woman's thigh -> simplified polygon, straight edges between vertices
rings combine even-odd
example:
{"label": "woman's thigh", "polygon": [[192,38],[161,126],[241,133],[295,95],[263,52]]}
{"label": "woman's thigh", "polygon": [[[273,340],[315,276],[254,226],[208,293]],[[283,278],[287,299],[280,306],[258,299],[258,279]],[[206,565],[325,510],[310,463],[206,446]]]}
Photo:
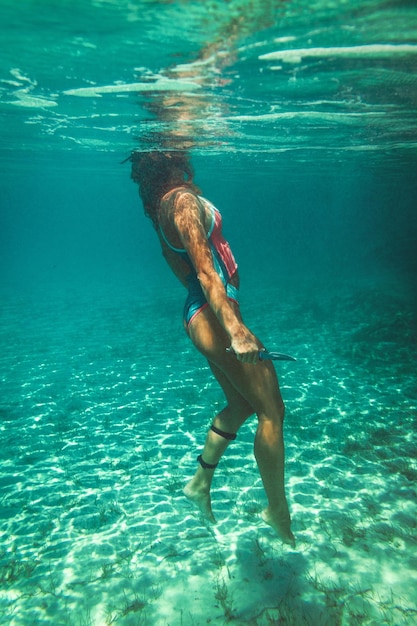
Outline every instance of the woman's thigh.
{"label": "woman's thigh", "polygon": [[227,402],[227,406],[229,410],[230,418],[236,422],[235,426],[237,430],[255,411],[254,409],[238,390],[230,381],[226,374],[221,370],[212,361],[207,360],[212,372],[223,391]]}
{"label": "woman's thigh", "polygon": [[[273,417],[275,413],[282,415],[283,409],[283,403],[274,366],[269,361],[260,361],[255,365],[241,362],[225,350],[230,346],[229,337],[209,307],[207,307],[197,315],[188,329],[190,337],[197,348],[216,368],[222,372],[230,383],[250,405],[256,414]],[[263,348],[262,344],[258,339],[259,347]]]}

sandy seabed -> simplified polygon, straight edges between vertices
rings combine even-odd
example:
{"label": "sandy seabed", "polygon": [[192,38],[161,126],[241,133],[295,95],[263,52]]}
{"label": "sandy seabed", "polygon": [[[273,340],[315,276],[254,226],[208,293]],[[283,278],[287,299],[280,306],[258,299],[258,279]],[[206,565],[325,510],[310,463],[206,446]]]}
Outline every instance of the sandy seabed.
{"label": "sandy seabed", "polygon": [[213,508],[219,523],[209,526],[182,496],[182,488],[192,473],[210,421],[223,404],[222,396],[203,359],[194,351],[181,327],[181,307],[174,292],[162,300],[152,294],[124,297],[73,294],[4,296],[1,316],[0,489],[0,624],[18,626],[49,624],[79,626],[198,626],[229,623],[256,625],[417,625],[417,437],[417,318],[414,306],[403,294],[368,284],[338,291],[272,293],[259,291],[251,302],[243,303],[246,320],[269,348],[297,355],[297,362],[277,364],[286,408],[287,485],[297,549],[284,547],[259,517],[266,502],[252,452],[256,418],[248,420],[221,462],[214,481]]}

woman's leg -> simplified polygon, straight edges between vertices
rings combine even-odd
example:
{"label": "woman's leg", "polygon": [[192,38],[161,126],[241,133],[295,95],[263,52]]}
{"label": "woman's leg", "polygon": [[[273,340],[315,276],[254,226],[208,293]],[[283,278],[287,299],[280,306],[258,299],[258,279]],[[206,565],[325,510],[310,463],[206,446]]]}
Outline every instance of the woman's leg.
{"label": "woman's leg", "polygon": [[196,504],[203,514],[212,522],[216,522],[211,506],[210,489],[215,469],[222,456],[229,444],[235,437],[240,427],[253,412],[252,408],[241,395],[230,383],[225,375],[213,364],[208,362],[226,397],[227,405],[214,419],[212,424],[215,429],[210,428],[207,434],[205,444],[195,474],[184,490],[185,495]]}
{"label": "woman's leg", "polygon": [[[263,519],[275,529],[284,542],[294,545],[294,539],[290,527],[290,517],[285,494],[284,477],[284,452],[283,429],[284,407],[275,370],[271,362],[261,361],[255,365],[240,362],[226,351],[230,343],[227,335],[210,309],[206,307],[195,319],[189,329],[190,336],[196,346],[227,380],[229,385],[235,389],[238,394],[258,417],[258,426],[254,444],[254,452],[269,504],[263,513]],[[223,448],[219,445],[217,452],[219,459],[227,444]],[[204,460],[208,463],[211,462],[203,456]],[[212,456],[213,464],[217,457]]]}

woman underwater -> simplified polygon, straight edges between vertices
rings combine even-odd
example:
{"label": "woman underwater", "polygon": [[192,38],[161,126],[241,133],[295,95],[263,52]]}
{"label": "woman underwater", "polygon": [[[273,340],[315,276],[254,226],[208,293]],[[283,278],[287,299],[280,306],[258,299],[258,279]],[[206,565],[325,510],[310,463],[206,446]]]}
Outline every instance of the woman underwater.
{"label": "woman underwater", "polygon": [[236,263],[229,245],[222,235],[222,221],[220,213],[211,203],[200,195],[200,191],[193,182],[193,172],[185,152],[133,152],[130,158],[132,165],[132,178],[138,185],[146,215],[151,219],[159,239],[163,255],[174,273],[188,290],[184,311],[184,324],[190,338],[198,350],[205,356],[214,375],[224,392],[228,404],[216,415],[208,432],[202,454],[198,456],[198,466],[194,476],[184,489],[184,493],[211,522],[215,522],[211,504],[210,491],[214,473],[220,459],[242,424],[255,412],[258,422],[254,445],[254,452],[268,502],[262,514],[263,520],[273,528],[285,544],[295,545],[284,487],[284,452],[283,429],[284,407],[274,366],[270,362],[259,360],[259,351],[264,349],[262,343],[243,323],[238,302],[239,277]]}

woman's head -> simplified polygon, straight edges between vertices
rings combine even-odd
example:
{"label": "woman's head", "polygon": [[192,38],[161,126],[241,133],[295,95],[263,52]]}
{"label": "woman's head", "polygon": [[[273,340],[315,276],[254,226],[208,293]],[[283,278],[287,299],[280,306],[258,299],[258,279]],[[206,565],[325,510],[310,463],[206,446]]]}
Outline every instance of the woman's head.
{"label": "woman's head", "polygon": [[130,160],[132,164],[131,177],[139,186],[139,192],[143,202],[145,213],[156,225],[157,221],[157,212],[159,208],[161,198],[169,191],[176,187],[184,186],[189,187],[194,191],[199,193],[198,189],[193,183],[193,177],[194,173],[188,157],[184,152],[175,151],[167,152],[143,152],[135,151],[130,155]]}

